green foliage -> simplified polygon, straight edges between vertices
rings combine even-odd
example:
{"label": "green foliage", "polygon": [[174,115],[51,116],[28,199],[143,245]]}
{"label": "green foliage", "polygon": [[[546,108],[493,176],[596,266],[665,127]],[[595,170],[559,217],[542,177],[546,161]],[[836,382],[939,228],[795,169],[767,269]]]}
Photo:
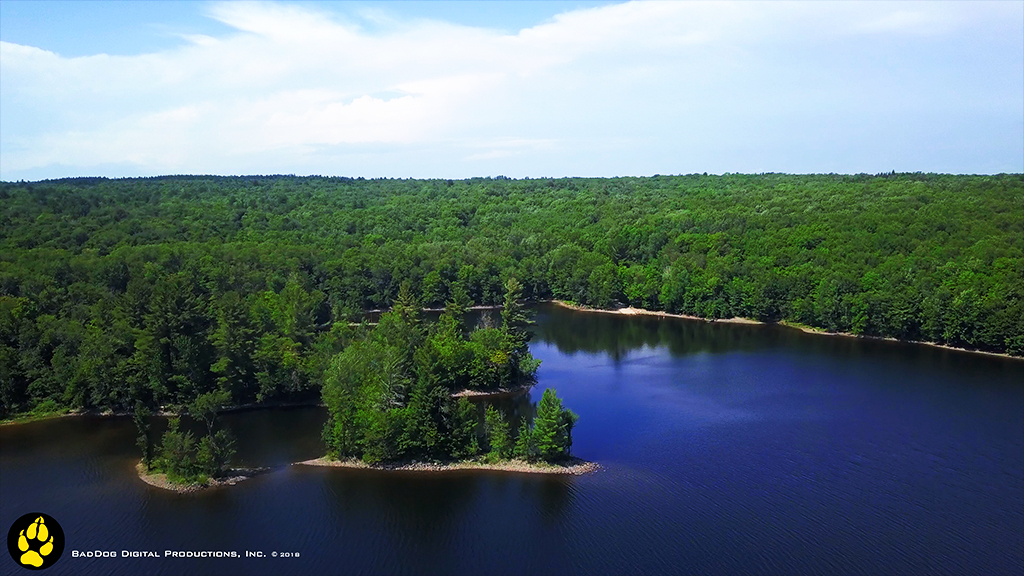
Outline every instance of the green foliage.
{"label": "green foliage", "polygon": [[236,443],[232,434],[226,429],[220,429],[213,433],[212,428],[215,423],[215,411],[208,426],[208,433],[197,442],[193,432],[181,430],[180,418],[175,417],[170,420],[161,441],[158,458],[148,462],[145,455],[148,450],[148,423],[143,423],[149,413],[140,402],[136,407],[134,418],[140,430],[140,435],[137,441],[140,448],[144,450],[143,463],[148,470],[166,473],[171,481],[183,483],[204,483],[210,478],[222,476],[228,469],[230,462],[236,451]]}
{"label": "green foliage", "polygon": [[545,390],[539,403],[532,434],[539,456],[546,461],[551,462],[569,456],[572,442],[572,430],[578,418],[576,414],[563,407],[554,390],[549,388]]}
{"label": "green foliage", "polygon": [[456,406],[455,419],[452,429],[450,455],[453,459],[467,459],[476,456],[480,450],[476,430],[478,425],[476,407],[465,398],[460,398]]}
{"label": "green foliage", "polygon": [[462,282],[456,281],[451,284],[450,288],[452,299],[446,303],[445,309],[461,323],[464,315],[469,309],[473,303],[468,294]]}
{"label": "green foliage", "polygon": [[224,389],[199,395],[189,406],[189,412],[192,417],[203,422],[206,426],[209,433],[213,434],[213,426],[218,410],[228,404],[230,400],[230,393]]}
{"label": "green foliage", "polygon": [[156,464],[155,469],[164,471],[171,479],[186,480],[191,478],[196,474],[195,461],[195,438],[191,432],[180,430],[180,418],[172,418],[163,436],[160,451],[160,458]]}
{"label": "green foliage", "polygon": [[[521,355],[527,335],[514,303],[555,297],[591,306],[629,305],[714,318],[740,316],[766,321],[787,320],[822,329],[937,343],[1024,355],[1024,175],[965,176],[926,174],[840,175],[732,175],[639,178],[428,181],[285,177],[169,177],[138,179],[74,179],[0,184],[0,414],[25,412],[50,399],[60,407],[130,410],[139,399],[151,406],[187,406],[205,392],[227,390],[232,404],[316,399],[332,358],[361,330],[347,326],[362,310],[394,308],[406,317],[405,337],[419,347],[418,306],[447,304],[462,332],[462,314],[472,305],[508,304],[501,328],[510,336],[507,377],[529,374],[530,363]],[[411,355],[400,361],[409,376],[413,362]]]}
{"label": "green foliage", "polygon": [[40,402],[32,409],[31,414],[36,415],[42,415],[51,414],[60,411],[60,407],[56,401],[52,399],[47,399]]}
{"label": "green foliage", "polygon": [[201,439],[198,446],[195,460],[197,473],[210,477],[220,476],[227,468],[236,451],[235,446],[235,440],[228,430],[222,429],[213,434],[208,434]]}
{"label": "green foliage", "polygon": [[496,461],[508,459],[511,455],[512,451],[512,447],[509,424],[501,412],[497,410],[494,406],[488,406],[485,413],[485,431],[489,450],[486,457],[490,461]]}
{"label": "green foliage", "polygon": [[533,432],[525,418],[520,426],[512,453],[513,458],[526,461],[534,461],[538,455],[538,450]]}
{"label": "green foliage", "polygon": [[142,401],[136,401],[133,413],[133,421],[137,428],[138,434],[136,444],[142,454],[142,460],[143,464],[147,470],[151,468],[153,456],[152,451],[152,441],[150,437],[150,429],[149,418],[151,413]]}
{"label": "green foliage", "polygon": [[402,309],[382,314],[380,321],[363,339],[354,341],[332,360],[321,391],[330,415],[322,436],[332,457],[359,458],[368,463],[413,459],[426,460],[469,459],[480,454],[477,407],[464,398],[456,401],[452,394],[468,387],[488,389],[528,380],[534,373],[520,374],[513,363],[524,359],[535,367],[537,363],[528,352],[519,360],[506,331],[495,328],[479,328],[465,335],[453,310],[446,310],[435,324],[427,326],[420,323],[414,306],[405,303]]}

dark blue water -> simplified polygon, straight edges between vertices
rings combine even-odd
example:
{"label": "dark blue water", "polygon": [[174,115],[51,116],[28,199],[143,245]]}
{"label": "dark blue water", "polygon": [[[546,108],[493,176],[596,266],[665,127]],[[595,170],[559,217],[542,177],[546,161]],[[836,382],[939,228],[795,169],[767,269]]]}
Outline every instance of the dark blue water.
{"label": "dark blue water", "polygon": [[[230,488],[180,496],[151,488],[135,477],[134,427],[125,419],[70,418],[0,429],[0,521],[5,529],[19,515],[32,510],[47,512],[62,523],[69,542],[63,558],[48,572],[56,574],[523,574],[1024,574],[1024,362],[918,346],[807,335],[781,328],[575,313],[541,306],[532,351],[543,361],[533,399],[550,386],[580,415],[573,452],[603,465],[601,472],[576,478],[465,472],[432,475],[285,466],[321,454],[318,435],[326,414],[317,408],[237,413],[226,418],[240,438],[240,457],[246,464],[275,466],[275,471]],[[299,552],[299,558],[183,559],[72,559],[73,550],[213,550]],[[4,558],[3,573],[21,571]]]}

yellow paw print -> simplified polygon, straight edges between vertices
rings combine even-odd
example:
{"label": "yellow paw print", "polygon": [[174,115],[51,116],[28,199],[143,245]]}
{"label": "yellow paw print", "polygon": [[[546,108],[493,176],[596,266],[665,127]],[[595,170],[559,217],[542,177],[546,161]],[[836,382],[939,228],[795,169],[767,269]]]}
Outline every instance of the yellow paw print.
{"label": "yellow paw print", "polygon": [[[21,563],[28,566],[41,567],[44,561],[43,558],[49,555],[53,550],[53,537],[49,534],[49,530],[45,524],[43,517],[39,516],[35,521],[31,523],[27,529],[21,531],[18,538],[18,548],[23,553],[20,558]],[[42,545],[36,550],[30,549],[30,544],[41,541]]]}

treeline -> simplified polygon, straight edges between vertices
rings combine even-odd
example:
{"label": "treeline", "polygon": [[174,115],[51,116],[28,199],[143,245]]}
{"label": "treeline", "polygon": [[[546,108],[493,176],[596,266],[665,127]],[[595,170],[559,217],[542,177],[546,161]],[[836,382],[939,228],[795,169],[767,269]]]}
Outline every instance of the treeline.
{"label": "treeline", "polygon": [[473,304],[501,304],[507,279],[519,278],[525,299],[558,298],[599,307],[624,304],[715,318],[741,316],[767,321],[787,320],[835,331],[926,341],[1024,355],[1024,176],[964,176],[922,174],[797,176],[770,174],[599,179],[515,180],[411,180],[280,177],[176,177],[120,180],[82,179],[0,184],[0,400],[6,414],[44,405],[129,410],[138,398],[150,405],[186,405],[204,392],[227,389],[234,404],[318,396],[330,360],[356,338],[362,310],[390,308],[405,280],[422,305],[438,308],[462,295]]}

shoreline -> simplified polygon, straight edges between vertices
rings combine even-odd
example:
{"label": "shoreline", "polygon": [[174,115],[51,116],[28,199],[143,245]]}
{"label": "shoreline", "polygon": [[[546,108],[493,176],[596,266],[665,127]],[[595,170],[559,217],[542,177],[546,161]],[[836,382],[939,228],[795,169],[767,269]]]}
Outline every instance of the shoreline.
{"label": "shoreline", "polygon": [[[44,414],[25,413],[0,422],[0,427],[20,425],[66,417],[131,417],[133,412],[123,411],[75,410],[64,409]],[[327,407],[322,401],[304,401],[302,402],[277,402],[264,404],[252,403],[224,407],[217,410],[218,414],[262,410],[267,409],[283,409],[313,407]],[[529,384],[511,388],[500,388],[496,390],[474,390],[466,389],[450,394],[454,398],[463,398],[483,399],[510,396],[514,396],[528,392],[536,384]],[[162,409],[152,413],[152,416],[168,418],[179,417],[187,413],[180,413]]]}
{"label": "shoreline", "polygon": [[438,473],[471,470],[556,475],[582,475],[596,471],[600,468],[599,464],[574,457],[569,459],[567,465],[551,464],[533,464],[519,460],[513,460],[491,464],[471,461],[463,461],[448,463],[430,463],[426,462],[396,463],[370,465],[360,460],[351,459],[343,460],[330,460],[324,457],[294,463],[293,465],[317,467],[331,467],[385,471],[431,472]]}
{"label": "shoreline", "polygon": [[617,309],[605,309],[591,308],[578,305],[555,299],[548,301],[565,308],[580,312],[600,313],[624,315],[629,316],[650,316],[702,321],[709,323],[725,323],[755,325],[765,325],[767,323],[748,318],[738,317],[723,319],[710,319],[692,315],[669,313],[662,311],[656,311],[629,306]]}
{"label": "shoreline", "polygon": [[[465,308],[465,310],[499,310],[503,308],[503,305],[473,305]],[[420,312],[443,312],[447,309],[444,307],[437,308],[424,307],[420,308]],[[364,314],[379,313],[385,313],[390,312],[394,309],[372,309],[361,312]]]}
{"label": "shoreline", "polygon": [[[519,460],[514,460],[491,464],[472,461],[461,461],[446,463],[414,462],[408,463],[392,463],[371,465],[357,459],[337,460],[330,460],[324,457],[292,463],[291,466],[300,466],[370,470],[389,472],[400,471],[405,472],[438,473],[464,471],[483,471],[564,476],[579,476],[597,471],[601,465],[572,456],[565,464],[530,463]],[[135,466],[136,473],[141,481],[155,488],[181,494],[194,494],[205,490],[230,486],[270,471],[270,467],[254,468],[231,468],[223,478],[209,478],[206,483],[195,483],[181,484],[169,481],[163,472],[146,472],[140,460]]]}
{"label": "shoreline", "polygon": [[267,472],[271,468],[233,468],[228,470],[226,476],[222,478],[211,478],[205,483],[195,483],[181,484],[169,481],[165,473],[145,471],[141,461],[134,466],[140,479],[147,484],[157,488],[182,494],[193,493],[208,489],[234,485],[240,482]]}
{"label": "shoreline", "polygon": [[499,388],[495,390],[477,390],[465,389],[451,394],[451,398],[468,398],[481,399],[494,398],[508,396],[517,396],[521,394],[529,392],[535,384],[528,384],[510,388]]}
{"label": "shoreline", "polygon": [[[34,415],[30,413],[16,415],[9,419],[0,421],[0,427],[26,424],[66,417],[99,417],[103,418],[118,417],[130,417],[134,413],[127,411],[95,410],[81,410],[65,409],[41,415]],[[307,407],[326,407],[323,402],[306,401],[308,402],[283,402],[262,404],[252,403],[224,407],[217,410],[218,414],[226,413],[252,411],[266,409],[283,409]],[[162,409],[152,413],[151,416],[170,418],[187,415],[187,411],[182,413]]]}
{"label": "shoreline", "polygon": [[[923,345],[953,351],[1024,361],[1024,357],[1001,353],[957,347],[934,342],[907,340],[888,337],[832,332],[783,320],[775,323],[763,322],[747,318],[737,317],[722,319],[710,319],[692,315],[670,313],[630,307],[615,309],[601,309],[582,306],[555,299],[532,301],[536,303],[551,303],[563,308],[579,312],[682,319],[713,323],[752,325],[776,325],[810,334]],[[44,414],[20,413],[0,422],[0,427],[20,425],[66,417],[83,416],[116,417],[131,416],[131,412],[63,409]],[[221,408],[217,413],[227,413],[276,408],[321,407],[325,406],[322,402],[306,401],[302,402],[282,402],[265,404],[251,403]],[[466,389],[452,393],[452,397],[485,398],[519,394],[529,390],[533,385],[507,389],[503,388],[496,391],[478,391]],[[174,417],[182,414],[160,409],[152,415],[162,417]],[[501,306],[476,306],[471,309],[499,309]]]}
{"label": "shoreline", "polygon": [[954,351],[991,356],[1015,360],[1024,360],[1024,357],[1001,353],[957,347],[933,342],[910,340],[902,340],[898,338],[866,335],[859,335],[842,332],[832,332],[786,321],[785,320],[773,323],[768,323],[746,318],[736,317],[725,319],[710,319],[692,315],[676,314],[630,307],[618,309],[602,309],[590,308],[568,303],[560,300],[549,300],[554,304],[569,309],[580,312],[615,314],[630,316],[651,316],[695,320],[710,323],[742,324],[749,325],[775,325],[797,330],[809,334],[828,336],[853,338],[923,345]]}
{"label": "shoreline", "polygon": [[[124,411],[77,410],[64,409],[44,414],[25,413],[13,416],[0,422],[0,427],[21,425],[67,417],[97,417],[104,418],[133,416],[132,412]],[[283,409],[313,407],[327,407],[323,402],[305,401],[307,402],[282,402],[263,404],[253,403],[231,406],[227,406],[217,410],[217,414],[263,410],[268,409]],[[464,398],[483,399],[517,395],[528,392],[536,384],[530,384],[511,388],[500,388],[496,390],[474,390],[466,389],[450,394],[454,398]],[[186,414],[162,409],[150,415],[165,418],[179,417]]]}

